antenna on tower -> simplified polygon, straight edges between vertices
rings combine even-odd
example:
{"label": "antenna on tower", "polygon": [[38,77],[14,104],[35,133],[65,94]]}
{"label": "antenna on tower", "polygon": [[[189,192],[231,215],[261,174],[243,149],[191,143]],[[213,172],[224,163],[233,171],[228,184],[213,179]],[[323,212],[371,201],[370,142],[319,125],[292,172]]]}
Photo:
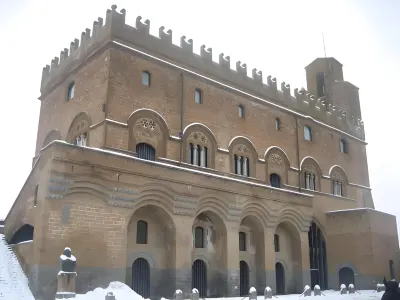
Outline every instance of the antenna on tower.
{"label": "antenna on tower", "polygon": [[322,39],[323,41],[324,55],[326,59],[326,50],[325,43],[324,34],[322,31]]}

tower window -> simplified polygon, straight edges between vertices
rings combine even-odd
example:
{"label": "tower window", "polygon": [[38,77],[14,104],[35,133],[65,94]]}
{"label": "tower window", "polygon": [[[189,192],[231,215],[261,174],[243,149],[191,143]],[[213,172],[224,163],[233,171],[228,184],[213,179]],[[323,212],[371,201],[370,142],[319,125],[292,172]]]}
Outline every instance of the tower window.
{"label": "tower window", "polygon": [[275,126],[276,130],[280,130],[281,128],[280,120],[281,119],[277,118],[275,120]]}
{"label": "tower window", "polygon": [[347,153],[347,145],[345,140],[341,139],[339,142],[340,150],[341,153]]}
{"label": "tower window", "polygon": [[316,75],[317,94],[317,97],[323,97],[325,94],[325,76],[323,72],[318,72]]}
{"label": "tower window", "polygon": [[280,252],[280,246],[279,239],[279,235],[275,234],[274,235],[274,246],[275,252]]}
{"label": "tower window", "polygon": [[136,145],[136,152],[138,157],[142,159],[148,160],[155,161],[156,157],[156,153],[155,148],[154,148],[150,145],[146,143],[140,143]]}
{"label": "tower window", "polygon": [[143,71],[142,74],[142,85],[149,86],[150,86],[150,78],[151,76],[149,72],[145,71]]}
{"label": "tower window", "polygon": [[238,113],[240,118],[244,118],[245,116],[245,109],[243,105],[238,105]]}
{"label": "tower window", "polygon": [[68,101],[74,98],[75,83],[73,82],[68,86],[67,95],[67,101]]}
{"label": "tower window", "polygon": [[247,177],[250,176],[250,163],[249,158],[248,158],[244,156],[234,155],[234,160],[235,174],[242,175]]}
{"label": "tower window", "polygon": [[246,233],[243,232],[239,232],[239,251],[246,251]]}
{"label": "tower window", "polygon": [[308,141],[312,141],[312,132],[310,127],[306,126],[304,126],[304,139]]}
{"label": "tower window", "polygon": [[202,167],[208,167],[208,162],[207,164],[208,158],[208,149],[207,147],[190,143],[189,146],[189,151],[188,155],[189,163],[193,165],[196,165]]}
{"label": "tower window", "polygon": [[137,229],[136,240],[136,244],[147,244],[147,222],[140,220],[137,223]]}
{"label": "tower window", "polygon": [[202,104],[202,91],[199,89],[195,89],[194,92],[194,97],[195,103],[200,104]]}
{"label": "tower window", "polygon": [[280,176],[277,174],[274,173],[270,175],[270,182],[272,187],[280,188],[281,185],[280,180]]}

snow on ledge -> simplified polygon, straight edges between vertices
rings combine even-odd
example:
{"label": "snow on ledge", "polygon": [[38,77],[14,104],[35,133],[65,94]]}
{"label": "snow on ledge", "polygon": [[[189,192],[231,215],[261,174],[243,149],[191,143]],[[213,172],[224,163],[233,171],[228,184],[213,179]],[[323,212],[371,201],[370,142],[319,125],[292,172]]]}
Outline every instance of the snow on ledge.
{"label": "snow on ledge", "polygon": [[355,212],[360,211],[358,212],[365,211],[369,211],[378,213],[390,216],[394,216],[391,214],[380,211],[377,210],[372,208],[367,207],[364,207],[360,208],[355,208],[351,209],[339,210],[329,211],[325,213],[328,215],[340,213],[353,212]]}
{"label": "snow on ledge", "polygon": [[24,241],[14,244],[10,244],[10,246],[15,246],[23,244],[28,244],[33,242],[33,240],[26,240],[28,241]]}
{"label": "snow on ledge", "polygon": [[251,287],[249,291],[249,293],[257,292],[255,291],[257,290],[253,287]]}

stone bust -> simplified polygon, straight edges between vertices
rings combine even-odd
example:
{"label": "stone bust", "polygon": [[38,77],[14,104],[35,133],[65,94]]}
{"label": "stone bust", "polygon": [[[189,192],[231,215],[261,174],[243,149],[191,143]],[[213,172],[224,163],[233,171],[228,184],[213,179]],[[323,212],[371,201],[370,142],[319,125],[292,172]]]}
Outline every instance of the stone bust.
{"label": "stone bust", "polygon": [[72,252],[70,248],[68,247],[66,247],[63,252],[63,253],[60,257],[60,267],[62,272],[66,272],[71,273],[76,271],[76,259],[72,254]]}

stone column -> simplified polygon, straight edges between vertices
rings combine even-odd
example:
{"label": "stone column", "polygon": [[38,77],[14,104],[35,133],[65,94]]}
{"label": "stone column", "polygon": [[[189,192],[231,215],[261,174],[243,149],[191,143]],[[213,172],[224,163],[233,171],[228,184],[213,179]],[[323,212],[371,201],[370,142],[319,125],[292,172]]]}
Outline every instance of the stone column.
{"label": "stone column", "polygon": [[308,231],[306,232],[300,232],[300,236],[301,254],[301,271],[302,285],[300,286],[304,287],[306,285],[312,286],[311,285],[311,278],[310,267],[309,248],[308,235]]}
{"label": "stone column", "polygon": [[239,258],[240,260],[239,253],[239,226],[235,223],[226,223],[227,235],[227,251],[226,255],[227,261],[227,297],[235,297],[239,296],[240,288],[240,263]]}
{"label": "stone column", "polygon": [[176,245],[175,254],[175,286],[174,290],[182,290],[185,294],[190,293],[191,289],[191,283],[192,258],[193,240],[192,233],[193,219],[189,217],[179,216],[175,216],[176,226],[176,237],[175,241]]}
{"label": "stone column", "polygon": [[265,259],[264,257],[265,265],[266,281],[265,285],[271,287],[274,293],[276,292],[276,285],[275,264],[275,260],[274,239],[275,229],[273,228],[266,228],[265,230],[264,237],[264,241],[265,245],[264,249],[265,253]]}
{"label": "stone column", "polygon": [[198,150],[197,145],[194,145],[193,150],[193,165],[198,165]]}

